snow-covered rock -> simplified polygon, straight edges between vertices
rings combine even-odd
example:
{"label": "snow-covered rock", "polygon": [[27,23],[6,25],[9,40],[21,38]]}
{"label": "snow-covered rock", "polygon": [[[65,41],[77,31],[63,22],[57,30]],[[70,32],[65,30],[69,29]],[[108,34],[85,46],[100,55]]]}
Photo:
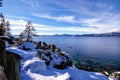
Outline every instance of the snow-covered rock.
{"label": "snow-covered rock", "polygon": [[35,43],[31,42],[23,42],[20,46],[19,48],[27,51],[36,51],[35,47],[36,49],[36,47]]}
{"label": "snow-covered rock", "polygon": [[30,67],[26,73],[31,79],[32,80],[108,80],[108,77],[100,73],[93,72],[89,72],[76,69],[72,67],[68,67],[67,69],[61,70],[56,69],[50,66],[47,67],[49,68],[45,71],[32,72],[32,70],[30,70],[34,68],[31,68]]}
{"label": "snow-covered rock", "polygon": [[[37,53],[37,50],[34,48],[36,47],[34,43],[29,42],[25,42],[22,44],[22,48],[24,45],[26,48],[30,48],[31,49],[27,51],[16,48],[9,48],[6,50],[11,50],[17,52],[18,52],[23,55],[21,62],[21,80],[109,80],[108,77],[100,73],[94,72],[88,72],[83,70],[79,70],[72,66],[71,60],[68,55],[64,54],[60,54],[52,51],[53,50],[41,50],[40,48],[40,52],[39,54],[35,54]],[[65,66],[65,68],[61,70],[62,69],[56,69],[56,65],[58,68],[58,66],[60,67],[62,66],[60,65]],[[49,65],[44,64],[47,62],[49,62]],[[39,58],[34,57],[37,56],[35,55],[39,56]]]}
{"label": "snow-covered rock", "polygon": [[45,62],[40,60],[41,59],[35,58],[31,59],[33,60],[28,60],[24,62],[23,68],[26,70],[31,69],[29,70],[33,73],[38,73],[42,71],[46,71],[47,70]]}
{"label": "snow-covered rock", "polygon": [[120,71],[115,71],[117,72],[113,72],[111,75],[110,73],[109,80],[120,80]]}
{"label": "snow-covered rock", "polygon": [[89,72],[81,70],[79,70],[74,67],[69,67],[63,70],[57,69],[52,66],[53,65],[46,66],[45,62],[42,61],[38,58],[33,57],[36,55],[31,55],[30,52],[26,52],[25,50],[25,54],[23,51],[23,53],[26,57],[23,58],[21,62],[21,74],[22,74],[21,76],[22,80],[108,80],[108,77],[100,73],[93,72]]}
{"label": "snow-covered rock", "polygon": [[22,57],[26,56],[24,55],[25,53],[26,52],[22,50],[17,48],[18,47],[6,47],[6,51],[8,51],[18,55]]}
{"label": "snow-covered rock", "polygon": [[50,50],[40,50],[37,55],[41,60],[45,61],[47,65],[51,65],[55,68],[60,69],[64,69],[68,67],[68,66],[72,66],[72,61],[68,56],[68,55],[62,53],[62,54],[55,53]]}

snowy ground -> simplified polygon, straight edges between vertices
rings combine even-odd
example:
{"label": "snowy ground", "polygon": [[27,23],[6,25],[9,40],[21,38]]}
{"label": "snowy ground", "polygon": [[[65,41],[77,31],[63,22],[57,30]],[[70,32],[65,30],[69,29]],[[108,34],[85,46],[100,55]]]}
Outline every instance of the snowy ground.
{"label": "snowy ground", "polygon": [[70,67],[64,70],[60,70],[56,69],[51,66],[46,66],[46,64],[42,61],[35,57],[33,57],[34,55],[34,53],[29,52],[27,53],[26,51],[25,55],[23,52],[25,58],[23,58],[22,63],[22,73],[21,71],[22,75],[22,80],[71,80],[69,79],[74,80],[108,80],[108,78],[102,74],[100,73],[91,72],[87,72],[82,70],[79,70],[73,67]]}
{"label": "snowy ground", "polygon": [[36,52],[35,50],[31,51],[24,51],[20,49],[12,47],[13,48],[7,48],[7,50],[13,51],[18,53],[18,54],[22,56],[21,65],[21,80],[109,80],[108,77],[100,73],[92,72],[88,72],[83,70],[79,70],[77,69],[73,66],[74,67],[69,67],[66,69],[62,70],[56,69],[49,65],[50,66],[46,66],[45,62],[36,57],[35,58]]}

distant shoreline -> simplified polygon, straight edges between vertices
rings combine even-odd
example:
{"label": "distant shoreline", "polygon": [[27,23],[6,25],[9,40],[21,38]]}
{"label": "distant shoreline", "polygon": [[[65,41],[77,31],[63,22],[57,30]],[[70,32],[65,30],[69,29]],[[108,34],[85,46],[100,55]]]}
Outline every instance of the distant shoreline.
{"label": "distant shoreline", "polygon": [[[40,36],[61,36],[59,37],[63,36],[67,36],[80,37],[120,37],[120,32],[110,32],[112,33],[107,33],[95,34],[60,34],[48,35],[37,35]],[[16,36],[20,36],[18,35],[13,35]]]}

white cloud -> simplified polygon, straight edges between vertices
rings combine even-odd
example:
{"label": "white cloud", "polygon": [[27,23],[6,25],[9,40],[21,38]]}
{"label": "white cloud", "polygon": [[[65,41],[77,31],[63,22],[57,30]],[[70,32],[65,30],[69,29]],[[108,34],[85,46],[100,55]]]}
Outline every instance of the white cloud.
{"label": "white cloud", "polygon": [[[28,5],[30,11],[31,9],[32,13],[33,11],[38,13],[39,14],[44,13],[48,13],[48,14],[52,12],[59,11],[61,11],[61,14],[65,14],[64,13],[63,11],[67,11],[75,13],[79,15],[80,14],[86,15],[95,16],[102,13],[113,10],[114,9],[112,5],[103,3],[101,2],[92,1],[90,0],[91,1],[87,0],[70,0],[72,1],[66,0],[60,0],[62,1],[56,0],[31,0],[27,1],[25,0],[21,0]],[[95,11],[93,10],[96,9]]]}
{"label": "white cloud", "polygon": [[114,28],[108,31],[109,32],[120,32],[120,28]]}
{"label": "white cloud", "polygon": [[99,33],[107,32],[114,31],[120,31],[119,28],[120,30],[120,25],[119,27],[120,23],[119,21],[120,19],[120,14],[113,14],[109,13],[111,14],[107,13],[109,14],[101,15],[98,17],[86,19],[81,20],[83,24],[88,26],[91,27],[96,27],[95,31],[92,32]]}
{"label": "white cloud", "polygon": [[[55,20],[59,22],[75,23],[80,24],[80,26],[75,26],[62,27],[53,26],[42,24],[37,24],[33,23],[33,24],[36,28],[39,34],[45,34],[50,33],[48,34],[56,33],[55,34],[60,33],[60,32],[64,34],[65,33],[70,33],[74,32],[74,34],[83,32],[92,33],[101,33],[113,31],[120,31],[120,24],[119,19],[120,21],[120,15],[119,13],[115,13],[114,10],[115,10],[114,6],[110,4],[106,4],[101,2],[91,1],[91,2],[88,0],[70,0],[72,1],[66,0],[60,0],[62,1],[56,0],[31,0],[27,1],[25,0],[21,0],[23,1],[27,4],[29,4],[29,7],[31,11],[32,15],[37,17],[44,18],[52,20]],[[24,19],[24,17],[17,17],[13,16],[16,18],[19,18],[22,20],[10,20],[13,26],[14,26],[13,28],[15,31],[17,26],[19,27],[17,28],[22,30],[22,26],[25,26],[27,22],[23,20],[22,19]],[[57,13],[60,9],[61,13]],[[82,26],[87,26],[83,28],[80,27]],[[64,13],[68,11],[68,15],[67,13]],[[56,31],[58,32],[55,33],[55,30]],[[51,5],[56,5],[54,6]],[[44,16],[43,14],[44,12]]]}
{"label": "white cloud", "polygon": [[21,20],[10,19],[7,19],[10,23],[11,30],[12,34],[20,34],[25,28],[26,23],[27,25],[27,21],[23,20],[19,19]]}
{"label": "white cloud", "polygon": [[39,14],[41,15],[37,14],[33,14],[34,16],[42,18],[50,19],[55,20],[59,22],[64,22],[73,23],[77,23],[80,22],[74,19],[76,18],[72,15],[73,16],[55,16],[47,15],[43,15]]}
{"label": "white cloud", "polygon": [[12,18],[16,19],[19,19],[30,20],[30,18],[21,16],[14,16],[6,15],[7,18],[12,19],[10,18],[14,19]]}
{"label": "white cloud", "polygon": [[[119,22],[120,16],[119,14],[117,15],[112,15],[106,18],[104,14],[104,16],[102,15],[99,17],[85,19],[81,19],[81,21],[82,25],[87,26],[89,27],[74,26],[63,27],[61,26],[62,27],[58,26],[60,27],[56,26],[45,25],[43,24],[33,23],[33,27],[34,25],[38,33],[39,34],[43,35],[44,34],[65,34],[63,33],[72,34],[70,33],[75,34],[81,34],[82,32],[85,33],[102,33],[116,31],[120,31],[120,24]],[[18,33],[16,34],[20,34],[20,32],[22,32],[25,28],[26,23],[27,25],[27,21],[23,20],[21,20],[9,19],[11,26],[12,31],[14,34]],[[44,17],[52,19],[51,18],[53,17],[49,16],[45,16]],[[55,19],[58,19],[58,18],[55,17]],[[60,20],[64,19],[63,18],[61,19],[60,17]]]}
{"label": "white cloud", "polygon": [[11,25],[21,25],[21,27],[27,23],[27,21],[21,19],[21,20],[10,19],[6,19],[10,22]]}
{"label": "white cloud", "polygon": [[[68,34],[72,33],[77,34],[83,32],[92,32],[93,28],[83,28],[74,26],[62,27],[58,27],[46,25],[34,23],[32,23],[36,30],[37,30],[38,34],[42,35],[45,34],[58,34],[58,33],[62,34],[67,33]],[[11,23],[12,34],[20,34],[25,28],[26,23],[27,25],[27,21],[23,20],[19,20],[9,19],[10,25]]]}
{"label": "white cloud", "polygon": [[[67,0],[63,0],[61,1],[57,0],[53,0],[52,2],[51,0],[51,3],[56,4],[58,6],[64,7],[61,9],[65,9],[66,11],[70,11],[79,15],[76,16],[82,15],[80,14],[85,15],[92,16],[96,16],[106,13],[104,12],[108,12],[114,10],[114,9],[113,5],[104,3],[102,1],[100,2],[88,0],[70,0],[72,1]],[[57,8],[53,7],[52,6],[53,10]],[[49,1],[48,3],[50,3]],[[47,6],[46,4],[45,6]]]}

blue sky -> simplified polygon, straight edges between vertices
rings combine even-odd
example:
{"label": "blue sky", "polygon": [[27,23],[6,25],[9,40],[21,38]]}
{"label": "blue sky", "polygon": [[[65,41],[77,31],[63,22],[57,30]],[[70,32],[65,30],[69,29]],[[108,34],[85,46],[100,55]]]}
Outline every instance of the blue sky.
{"label": "blue sky", "polygon": [[120,0],[3,0],[3,7],[0,8],[0,12],[4,12],[3,13],[6,19],[10,21],[12,32],[14,34],[19,34],[23,31],[28,20],[31,20],[33,25],[36,29],[38,34],[43,35],[62,34],[81,34],[96,33],[115,32],[120,32],[120,8],[119,3],[120,5]]}

